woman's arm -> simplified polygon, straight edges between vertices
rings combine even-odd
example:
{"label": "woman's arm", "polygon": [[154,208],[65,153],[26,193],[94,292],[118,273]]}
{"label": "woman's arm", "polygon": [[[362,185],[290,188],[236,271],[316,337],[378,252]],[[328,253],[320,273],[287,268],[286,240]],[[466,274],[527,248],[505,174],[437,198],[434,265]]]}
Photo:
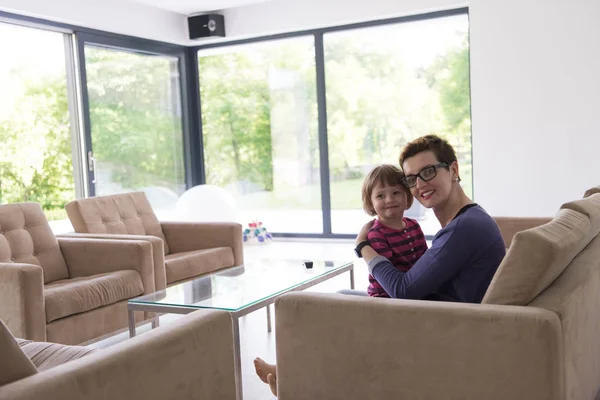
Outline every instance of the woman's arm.
{"label": "woman's arm", "polygon": [[423,299],[437,291],[455,275],[461,268],[469,263],[475,250],[469,237],[476,234],[478,228],[469,223],[464,224],[458,223],[451,229],[442,229],[431,246],[409,271],[405,273],[398,270],[387,260],[370,251],[363,249],[363,255],[368,256],[369,271],[391,297],[395,298],[414,299]]}

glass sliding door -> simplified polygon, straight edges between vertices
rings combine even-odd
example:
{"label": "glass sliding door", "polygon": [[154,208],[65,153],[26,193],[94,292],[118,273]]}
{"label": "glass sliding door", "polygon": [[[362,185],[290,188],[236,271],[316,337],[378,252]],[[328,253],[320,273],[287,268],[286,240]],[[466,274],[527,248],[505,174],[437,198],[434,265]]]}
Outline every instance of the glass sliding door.
{"label": "glass sliding door", "polygon": [[71,145],[72,140],[65,60],[68,52],[67,42],[72,35],[8,24],[0,22],[0,203],[9,203],[29,201],[40,203],[50,221],[66,218],[64,205],[75,198],[74,166]]}
{"label": "glass sliding door", "polygon": [[[360,190],[365,175],[377,164],[388,163],[397,165],[401,148],[409,141],[425,134],[434,133],[449,139],[457,151],[461,170],[462,184],[468,195],[472,196],[472,185],[468,21],[467,14],[410,22],[404,22],[324,34],[325,67],[332,219],[332,232],[340,234],[355,234],[363,222],[370,218],[362,210]],[[419,221],[426,235],[434,235],[440,227],[431,210],[425,210],[416,200],[413,206],[405,215]]]}
{"label": "glass sliding door", "polygon": [[199,51],[199,70],[203,137],[206,183],[221,187],[229,191],[235,197],[240,222],[244,224],[258,219],[272,232],[319,233],[323,232],[316,95],[316,78],[314,40],[311,36]]}
{"label": "glass sliding door", "polygon": [[94,195],[106,195],[140,190],[145,192],[159,217],[168,215],[173,210],[179,195],[185,191],[185,182],[180,82],[178,58],[174,57],[138,53],[95,45],[85,44],[85,60],[91,136],[91,149],[88,155],[93,175]]}

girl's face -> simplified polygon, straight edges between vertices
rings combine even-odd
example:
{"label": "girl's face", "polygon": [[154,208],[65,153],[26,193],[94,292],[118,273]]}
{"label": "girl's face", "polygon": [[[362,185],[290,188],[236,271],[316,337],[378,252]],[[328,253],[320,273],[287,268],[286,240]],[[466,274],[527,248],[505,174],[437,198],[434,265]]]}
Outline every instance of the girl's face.
{"label": "girl's face", "polygon": [[374,188],[371,194],[371,201],[374,207],[374,209],[379,218],[382,222],[389,221],[393,221],[402,220],[404,211],[407,209],[407,195],[404,188],[400,185],[385,185],[380,182]]}
{"label": "girl's face", "polygon": [[456,162],[446,168],[440,164],[435,155],[432,151],[425,151],[405,160],[402,167],[406,177],[412,179],[416,176],[416,185],[410,188],[412,194],[425,208],[435,208],[441,206],[446,203],[450,196],[454,179],[458,176],[458,166]]}

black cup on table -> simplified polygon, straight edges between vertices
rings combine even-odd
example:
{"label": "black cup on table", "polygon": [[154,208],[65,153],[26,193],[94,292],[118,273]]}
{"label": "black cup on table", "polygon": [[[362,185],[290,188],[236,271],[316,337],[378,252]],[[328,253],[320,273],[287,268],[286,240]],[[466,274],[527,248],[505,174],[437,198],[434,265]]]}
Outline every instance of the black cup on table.
{"label": "black cup on table", "polygon": [[309,269],[313,268],[313,261],[309,260],[304,260],[303,263],[305,267],[305,268]]}

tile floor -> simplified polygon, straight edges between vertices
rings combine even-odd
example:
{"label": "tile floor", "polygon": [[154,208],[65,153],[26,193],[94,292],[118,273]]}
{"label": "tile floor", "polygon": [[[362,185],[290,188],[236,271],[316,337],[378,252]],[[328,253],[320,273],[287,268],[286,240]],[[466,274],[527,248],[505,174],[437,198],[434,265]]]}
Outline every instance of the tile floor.
{"label": "tile floor", "polygon": [[[355,260],[355,284],[357,289],[366,289],[368,282],[368,274],[366,266],[362,260],[356,260],[353,253],[354,240],[302,240],[298,239],[294,240],[276,239],[272,243],[264,245],[246,245],[244,251],[246,260],[259,258],[286,259],[313,259],[349,261]],[[274,322],[272,332],[267,332],[266,309],[261,309],[240,319],[240,328],[244,400],[258,400],[273,399],[268,386],[262,383],[255,375],[252,361],[257,355],[269,362],[275,362],[275,326]],[[349,288],[349,274],[342,274],[307,290],[309,291],[324,292],[335,292],[340,289]],[[128,332],[123,332],[89,345],[97,348],[104,348],[128,339]],[[185,316],[169,314],[160,317],[160,324],[164,325],[177,322],[178,318],[184,318]],[[138,335],[150,330],[150,325],[146,324],[137,328]]]}

